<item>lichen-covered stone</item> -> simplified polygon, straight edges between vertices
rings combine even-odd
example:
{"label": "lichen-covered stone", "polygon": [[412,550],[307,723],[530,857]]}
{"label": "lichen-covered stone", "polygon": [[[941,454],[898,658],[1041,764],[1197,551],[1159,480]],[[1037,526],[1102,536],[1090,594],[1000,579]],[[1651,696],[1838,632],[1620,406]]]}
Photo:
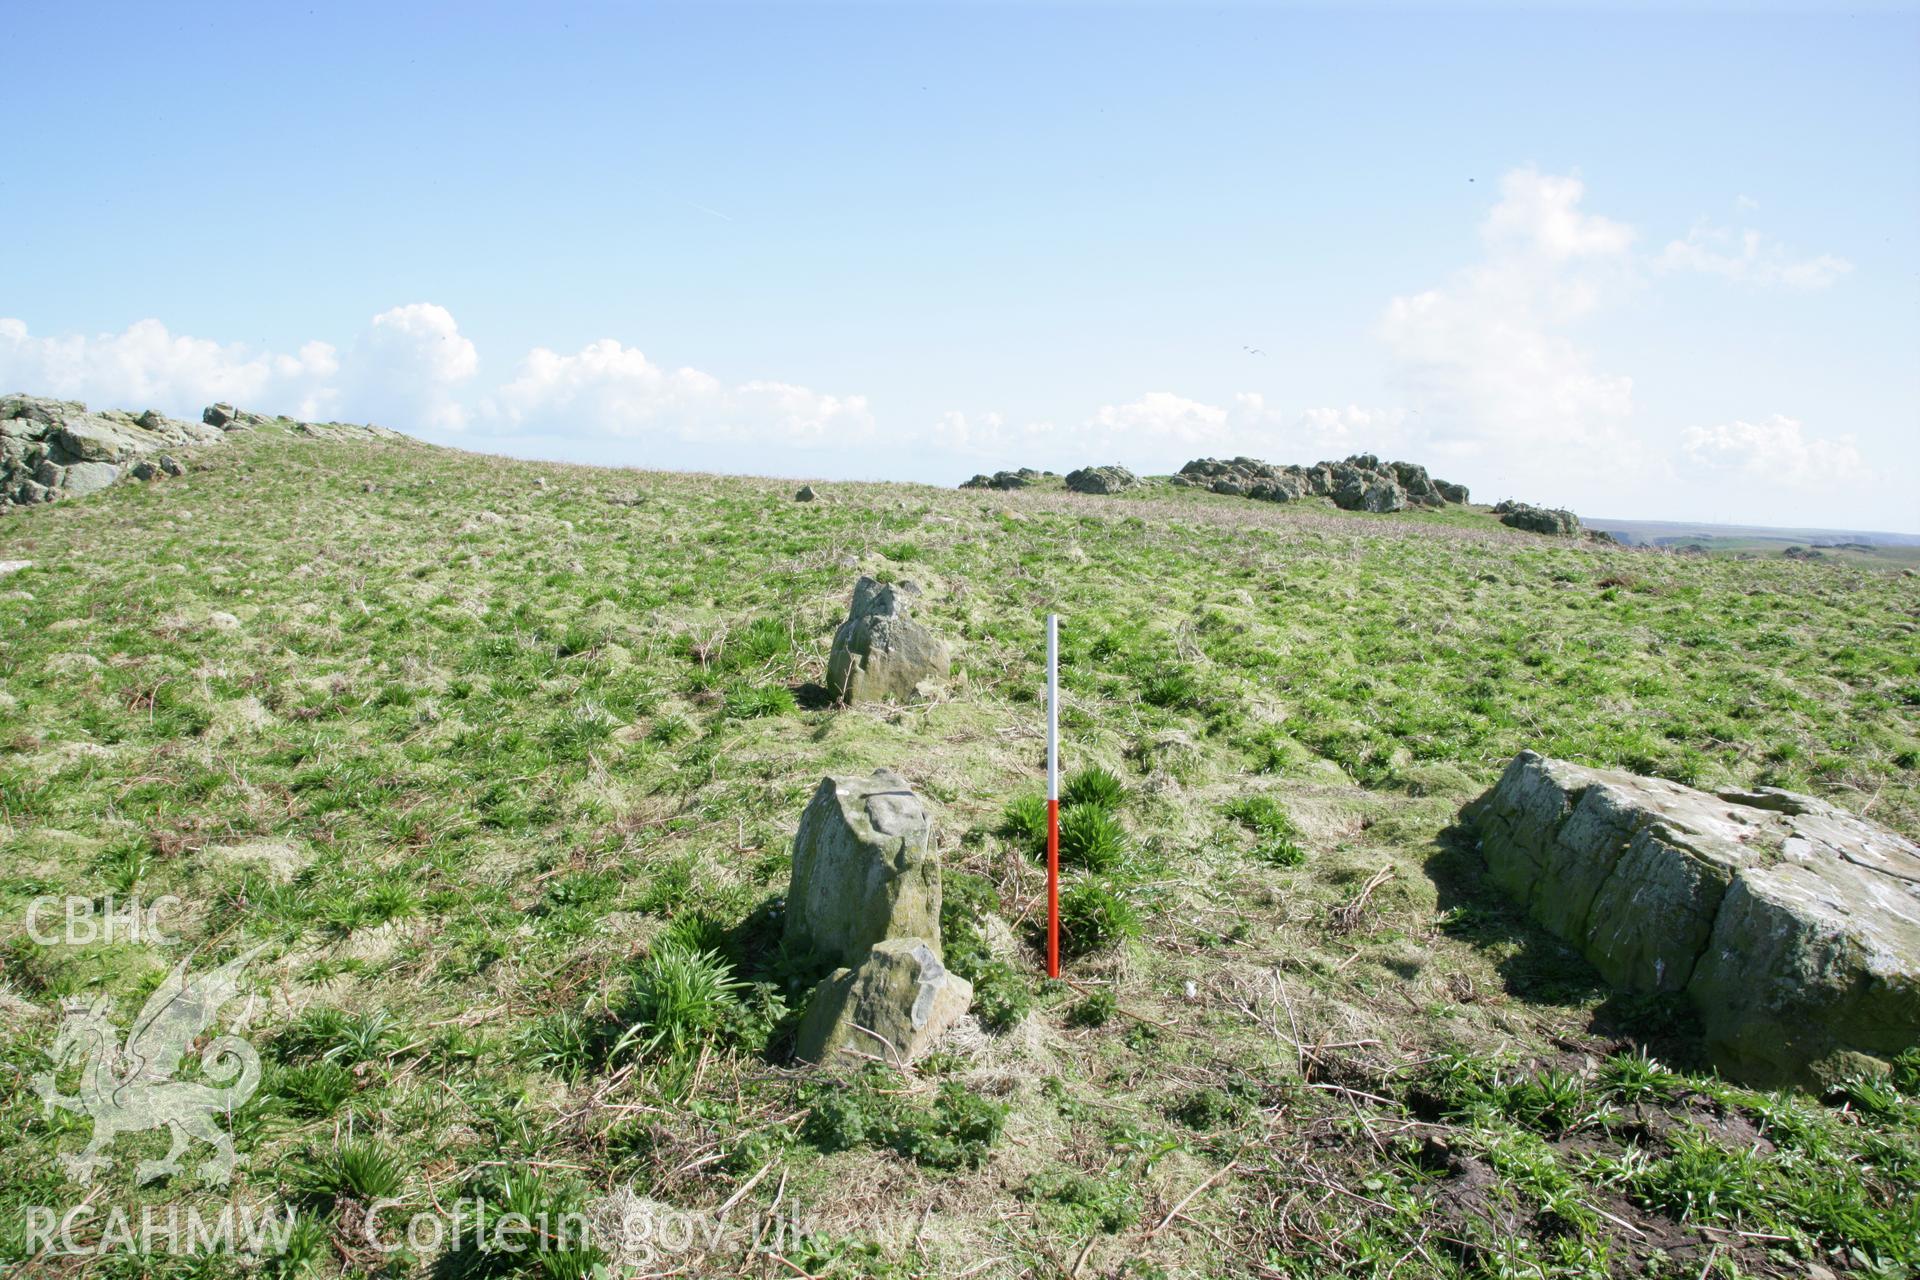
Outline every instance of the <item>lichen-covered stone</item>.
{"label": "lichen-covered stone", "polygon": [[1586,767],[1523,752],[1510,763],[1497,785],[1470,808],[1492,880],[1523,903],[1534,920],[1578,948],[1611,984],[1629,989],[1685,993],[1700,1015],[1709,1053],[1727,1076],[1756,1085],[1820,1085],[1920,1044],[1920,845],[1817,799],[1773,789],[1710,794],[1663,780]]}
{"label": "lichen-covered stone", "polygon": [[830,652],[827,677],[827,691],[835,700],[849,703],[911,699],[922,682],[945,679],[951,671],[949,647],[929,629],[910,618],[910,601],[918,592],[908,583],[884,585],[864,575],[856,585],[847,620],[837,629]]}
{"label": "lichen-covered stone", "polygon": [[866,777],[827,777],[820,783],[800,821],[795,837],[784,928],[789,949],[838,966],[858,966],[872,946],[893,937],[940,938],[941,868],[931,840],[931,820],[922,802],[899,775],[883,768]]}
{"label": "lichen-covered stone", "polygon": [[827,1063],[843,1055],[864,1055],[902,1066],[923,1055],[933,1042],[970,1008],[972,984],[945,969],[931,941],[917,937],[892,938],[875,945],[858,966],[840,968],[814,991],[797,1032],[795,1056],[807,1063]]}

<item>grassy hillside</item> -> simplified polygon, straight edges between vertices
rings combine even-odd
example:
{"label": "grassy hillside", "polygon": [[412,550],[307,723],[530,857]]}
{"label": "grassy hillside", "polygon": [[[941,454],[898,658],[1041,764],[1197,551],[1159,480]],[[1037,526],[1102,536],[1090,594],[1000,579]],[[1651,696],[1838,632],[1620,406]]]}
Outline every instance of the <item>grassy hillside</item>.
{"label": "grassy hillside", "polygon": [[[0,518],[0,558],[34,564],[0,580],[0,899],[9,1034],[0,1075],[0,1256],[29,1274],[590,1274],[589,1250],[494,1253],[468,1243],[383,1256],[365,1247],[366,1204],[395,1198],[383,1222],[474,1195],[497,1207],[636,1205],[725,1212],[725,1229],[660,1243],[635,1274],[1048,1276],[1609,1275],[1908,1274],[1920,1261],[1920,1073],[1827,1101],[1746,1092],[1694,1073],[1680,1009],[1609,996],[1590,969],[1487,892],[1456,814],[1521,747],[1706,785],[1766,783],[1809,791],[1920,836],[1920,581],[1839,564],[1693,559],[1553,542],[1462,512],[1368,517],[1160,488],[1120,498],[833,484],[805,505],[783,483],[517,463],[420,447],[301,441],[263,430],[202,455],[189,476]],[[22,1007],[104,992],[123,1028],[186,947],[204,963],[262,942],[249,1035],[267,1061],[265,1083],[232,1124],[249,1162],[231,1198],[296,1206],[293,1247],[272,1261],[59,1259],[29,1249],[20,1209],[76,1199],[56,1156],[85,1143],[83,1118],[44,1112],[32,1086],[56,1027]],[[976,979],[979,1019],[906,1079],[877,1070],[826,1086],[782,1060],[793,1007],[815,974],[772,943],[793,824],[823,773],[898,768],[930,802],[948,873],[948,960]],[[920,617],[955,642],[956,678],[944,695],[913,707],[833,709],[820,690],[829,640],[859,572],[921,582]],[[1062,613],[1066,766],[1118,779],[1088,803],[1069,891],[1070,984],[1035,980],[1041,873],[1029,850],[1042,764],[1042,617]],[[40,946],[17,926],[40,895],[179,897],[167,921],[185,945]],[[118,1205],[225,1201],[189,1179],[135,1189],[133,1147],[152,1136],[122,1139],[99,1198]],[[778,1218],[815,1230],[754,1251],[748,1229]]]}

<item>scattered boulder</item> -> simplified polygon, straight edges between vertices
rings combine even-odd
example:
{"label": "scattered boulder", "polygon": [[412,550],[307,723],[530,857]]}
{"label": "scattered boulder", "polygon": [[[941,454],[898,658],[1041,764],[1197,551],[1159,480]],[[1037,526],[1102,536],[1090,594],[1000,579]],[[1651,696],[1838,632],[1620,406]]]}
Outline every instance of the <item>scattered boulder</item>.
{"label": "scattered boulder", "polygon": [[794,501],[808,503],[815,501],[818,496],[812,485],[808,484],[801,487],[794,495]]}
{"label": "scattered boulder", "polygon": [[941,867],[931,839],[931,820],[923,804],[900,775],[882,768],[868,777],[827,777],[818,785],[795,834],[784,930],[787,943],[796,954],[811,953],[836,966],[858,967],[874,945],[892,937],[940,938]]}
{"label": "scattered boulder", "polygon": [[1582,527],[1578,517],[1570,511],[1563,509],[1544,508],[1511,500],[1504,500],[1492,509],[1504,525],[1546,535],[1573,537],[1580,535]]}
{"label": "scattered boulder", "polygon": [[901,1067],[923,1055],[936,1039],[969,1010],[972,993],[971,983],[946,969],[929,940],[916,937],[890,938],[875,945],[858,967],[840,968],[816,989],[798,1026],[795,1054],[802,1062],[822,1064],[844,1054],[878,1058]]}
{"label": "scattered boulder", "polygon": [[34,562],[30,560],[18,559],[20,560],[0,560],[0,577],[4,577],[16,572],[31,568]]}
{"label": "scattered boulder", "polygon": [[1709,1054],[1728,1077],[1760,1087],[1794,1084],[1818,1088],[1859,1070],[1884,1070],[1888,1060],[1920,1041],[1920,845],[1821,800],[1771,788],[1710,794],[1667,781],[1555,761],[1529,751],[1516,756],[1493,788],[1468,808],[1493,880],[1524,905],[1534,920],[1578,949],[1613,985],[1638,991],[1683,993],[1700,1014]]}
{"label": "scattered boulder", "polygon": [[1117,465],[1085,467],[1068,473],[1065,479],[1066,486],[1070,491],[1088,494],[1105,495],[1115,494],[1139,487],[1143,482],[1127,468]]}
{"label": "scattered boulder", "polygon": [[831,647],[827,677],[828,692],[835,700],[847,703],[911,698],[922,681],[943,679],[951,672],[949,647],[929,629],[909,618],[909,600],[919,592],[911,582],[883,585],[865,575],[857,582],[847,620],[837,630]]}

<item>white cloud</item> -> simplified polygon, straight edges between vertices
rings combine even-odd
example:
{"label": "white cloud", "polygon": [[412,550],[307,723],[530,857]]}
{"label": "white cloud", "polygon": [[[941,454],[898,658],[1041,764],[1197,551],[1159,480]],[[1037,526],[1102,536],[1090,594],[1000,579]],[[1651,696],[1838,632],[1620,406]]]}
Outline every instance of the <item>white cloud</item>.
{"label": "white cloud", "polygon": [[380,312],[342,353],[325,342],[309,342],[290,355],[170,333],[159,320],[140,320],[119,334],[35,336],[20,319],[0,319],[0,388],[83,400],[102,407],[157,407],[177,416],[197,417],[203,406],[218,401],[310,419],[336,417],[387,424],[414,432],[458,432],[477,425],[502,433],[521,431],[532,437],[668,435],[686,441],[729,440],[809,447],[871,437],[874,420],[865,397],[834,395],[779,381],[749,380],[732,386],[693,368],[666,370],[612,339],[594,342],[571,356],[538,347],[527,354],[512,379],[487,396],[472,388],[483,362],[446,307],[414,302]]}
{"label": "white cloud", "polygon": [[1504,178],[1501,198],[1483,225],[1484,258],[1440,287],[1391,299],[1377,329],[1398,365],[1399,377],[1421,403],[1425,430],[1447,442],[1447,452],[1466,456],[1528,449],[1542,462],[1570,447],[1606,447],[1609,461],[1625,464],[1624,427],[1633,412],[1632,378],[1599,370],[1567,330],[1609,299],[1635,287],[1630,226],[1580,210],[1585,188],[1577,178],[1545,175],[1526,168]]}
{"label": "white cloud", "polygon": [[247,346],[173,334],[157,319],[139,320],[120,333],[37,337],[19,319],[0,319],[0,388],[77,399],[112,407],[157,407],[178,415],[197,416],[200,408],[215,401],[286,405],[289,412],[314,413],[327,403],[327,384],[340,370],[335,348],[324,342],[308,342],[292,354],[255,351]]}
{"label": "white cloud", "polygon": [[1368,410],[1357,406],[1312,408],[1296,413],[1269,406],[1263,393],[1242,391],[1222,406],[1156,390],[1126,402],[1104,405],[1072,428],[1062,429],[1049,422],[1033,422],[1015,430],[1000,413],[972,416],[955,411],[944,416],[941,426],[943,442],[1018,461],[1077,467],[1096,456],[1154,470],[1174,468],[1198,456],[1258,456],[1273,462],[1308,462],[1345,457],[1351,453],[1397,449],[1409,442],[1412,418],[1405,409]]}
{"label": "white cloud", "polygon": [[1123,404],[1102,406],[1086,423],[1086,430],[1109,448],[1121,446],[1131,441],[1146,441],[1158,444],[1181,444],[1193,446],[1219,443],[1227,435],[1229,413],[1226,409],[1163,392],[1146,392],[1139,400]]}
{"label": "white cloud", "polygon": [[342,395],[345,412],[354,418],[404,424],[419,428],[459,431],[469,423],[469,412],[458,396],[458,388],[473,377],[480,367],[478,353],[473,343],[461,334],[452,315],[443,307],[427,302],[398,306],[374,316],[368,329],[349,351]]}
{"label": "white cloud", "polygon": [[1502,199],[1491,212],[1482,230],[1483,237],[1496,254],[1518,251],[1554,259],[1617,255],[1628,251],[1634,238],[1634,231],[1626,225],[1599,215],[1584,213],[1578,208],[1584,196],[1584,185],[1577,177],[1546,175],[1528,167],[1510,172],[1502,178]]}
{"label": "white cloud", "polygon": [[1710,426],[1691,426],[1682,433],[1679,451],[1687,462],[1722,476],[1769,482],[1785,487],[1808,489],[1832,488],[1836,483],[1862,478],[1863,461],[1851,435],[1832,439],[1807,436],[1800,421],[1777,414],[1759,422],[1736,421]]}
{"label": "white cloud", "polygon": [[560,425],[604,436],[631,437],[665,434],[682,440],[724,440],[814,446],[870,437],[875,425],[866,397],[829,395],[795,384],[756,380],[730,386],[709,374],[690,368],[668,370],[650,361],[641,351],[604,338],[570,356],[537,347],[524,359],[518,374],[483,405],[483,414],[501,426],[538,429]]}
{"label": "white cloud", "polygon": [[1853,269],[1851,261],[1829,254],[1795,260],[1781,242],[1753,229],[1722,228],[1700,219],[1690,229],[1685,239],[1669,242],[1658,262],[1668,270],[1691,270],[1721,276],[1730,280],[1764,286],[1778,285],[1809,290],[1825,288]]}

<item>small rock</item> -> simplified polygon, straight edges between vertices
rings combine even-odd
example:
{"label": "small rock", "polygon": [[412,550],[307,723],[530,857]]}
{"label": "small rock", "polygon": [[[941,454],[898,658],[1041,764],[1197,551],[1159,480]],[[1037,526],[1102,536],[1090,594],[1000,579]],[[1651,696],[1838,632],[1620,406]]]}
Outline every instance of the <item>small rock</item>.
{"label": "small rock", "polygon": [[549,486],[546,478],[541,476],[535,476],[532,481],[533,487],[537,489],[545,489]]}
{"label": "small rock", "polygon": [[32,567],[34,561],[24,560],[0,560],[0,578]]}
{"label": "small rock", "polygon": [[241,625],[240,619],[231,613],[216,611],[209,614],[208,623],[215,628],[221,630],[238,630]]}
{"label": "small rock", "polygon": [[876,945],[857,968],[841,968],[815,990],[797,1031],[795,1056],[805,1062],[824,1063],[843,1053],[878,1058],[903,1066],[921,1056],[971,1006],[971,983],[947,970],[927,939],[909,937],[889,939]]}
{"label": "small rock", "polygon": [[818,496],[814,488],[810,485],[804,485],[793,495],[795,501],[805,503],[814,502]]}

